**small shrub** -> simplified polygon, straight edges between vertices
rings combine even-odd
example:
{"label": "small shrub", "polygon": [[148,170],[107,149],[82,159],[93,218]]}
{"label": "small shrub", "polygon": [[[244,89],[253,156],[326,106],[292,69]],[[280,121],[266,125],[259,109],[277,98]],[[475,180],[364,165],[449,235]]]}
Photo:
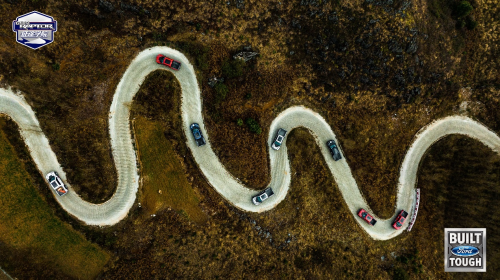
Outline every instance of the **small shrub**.
{"label": "small shrub", "polygon": [[257,121],[252,118],[247,118],[246,123],[248,126],[251,132],[258,134],[261,134],[262,130],[260,126],[257,122]]}
{"label": "small shrub", "polygon": [[457,4],[454,10],[454,13],[457,18],[462,18],[467,16],[472,12],[473,8],[473,6],[467,1],[462,1],[458,4]]}
{"label": "small shrub", "polygon": [[235,60],[225,60],[222,66],[222,72],[224,76],[230,79],[233,78],[239,77],[243,75],[243,67],[245,63],[243,60],[237,59]]}
{"label": "small shrub", "polygon": [[246,100],[247,99],[249,99],[253,96],[249,93],[245,95]]}
{"label": "small shrub", "polygon": [[238,120],[237,118],[237,124],[238,126],[242,126],[243,125],[243,121],[240,117]]}
{"label": "small shrub", "polygon": [[52,67],[54,71],[58,71],[60,68],[60,64],[58,63],[54,63],[52,66]]}
{"label": "small shrub", "polygon": [[228,89],[226,85],[222,83],[217,83],[214,88],[215,88],[216,94],[216,98],[217,102],[219,102],[225,100],[226,97],[228,92]]}

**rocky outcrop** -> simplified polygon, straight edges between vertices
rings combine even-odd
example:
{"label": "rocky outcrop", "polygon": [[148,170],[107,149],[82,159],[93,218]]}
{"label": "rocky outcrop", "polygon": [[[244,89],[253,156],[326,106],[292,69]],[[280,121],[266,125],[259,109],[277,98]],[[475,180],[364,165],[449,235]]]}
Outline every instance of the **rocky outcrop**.
{"label": "rocky outcrop", "polygon": [[258,55],[258,53],[256,52],[241,52],[233,56],[234,59],[241,59],[245,61],[246,62],[252,59]]}

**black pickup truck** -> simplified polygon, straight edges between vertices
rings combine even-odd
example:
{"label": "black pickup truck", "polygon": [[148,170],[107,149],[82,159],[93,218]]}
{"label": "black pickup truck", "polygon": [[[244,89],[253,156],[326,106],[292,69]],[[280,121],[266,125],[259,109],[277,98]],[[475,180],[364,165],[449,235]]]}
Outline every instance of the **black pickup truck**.
{"label": "black pickup truck", "polygon": [[337,161],[343,158],[339,150],[335,141],[334,140],[330,140],[326,142],[326,143],[331,153],[334,160]]}

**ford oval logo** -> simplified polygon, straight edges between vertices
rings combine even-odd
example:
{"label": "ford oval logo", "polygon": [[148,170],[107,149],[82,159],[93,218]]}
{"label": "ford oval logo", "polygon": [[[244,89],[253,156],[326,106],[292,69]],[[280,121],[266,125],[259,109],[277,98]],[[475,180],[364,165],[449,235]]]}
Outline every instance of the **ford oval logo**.
{"label": "ford oval logo", "polygon": [[478,254],[479,253],[479,249],[475,247],[471,246],[456,246],[458,247],[454,247],[451,251],[454,255],[459,256],[465,257],[468,256],[473,256]]}

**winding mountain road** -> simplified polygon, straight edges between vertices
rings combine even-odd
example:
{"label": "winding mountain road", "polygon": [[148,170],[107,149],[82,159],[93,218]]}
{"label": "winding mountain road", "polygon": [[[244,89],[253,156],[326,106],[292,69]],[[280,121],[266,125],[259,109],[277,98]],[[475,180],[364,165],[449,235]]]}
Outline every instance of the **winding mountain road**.
{"label": "winding mountain road", "polygon": [[[55,195],[56,199],[67,212],[89,225],[113,225],[126,217],[136,198],[139,178],[137,167],[137,160],[132,144],[129,120],[130,113],[129,106],[147,75],[158,69],[169,70],[155,62],[156,55],[161,53],[182,63],[181,70],[172,72],[178,80],[182,89],[181,108],[184,133],[195,160],[210,184],[221,196],[240,209],[253,212],[263,212],[271,209],[285,199],[291,180],[291,172],[285,143],[279,151],[269,150],[271,173],[270,185],[276,194],[257,207],[251,203],[251,197],[258,192],[248,189],[226,170],[212,149],[203,121],[201,96],[194,69],[187,59],[182,53],[167,47],[155,47],[140,52],[127,69],[117,87],[109,113],[109,128],[113,156],[118,176],[118,184],[115,194],[103,204],[93,204],[82,200],[68,183],[69,193],[61,197]],[[345,201],[358,224],[373,238],[379,240],[386,240],[401,234],[402,230],[395,231],[390,225],[398,210],[405,209],[412,215],[414,192],[419,164],[424,154],[430,146],[444,136],[452,134],[461,134],[477,139],[500,154],[500,138],[482,124],[464,116],[452,116],[434,121],[420,130],[408,150],[401,168],[400,173],[395,213],[391,219],[383,220],[374,216],[379,221],[375,227],[370,226],[356,215],[358,209],[363,208],[372,213],[360,191],[345,159],[334,162],[325,144],[327,140],[337,139],[331,128],[321,116],[310,109],[300,106],[287,108],[272,121],[268,138],[268,147],[271,143],[277,128],[283,128],[289,131],[297,127],[306,127],[314,137],[339,188]],[[0,89],[0,113],[10,116],[18,125],[22,136],[39,170],[44,175],[55,169],[65,182],[67,176],[62,169],[41,128],[34,112],[21,95],[9,89]],[[207,145],[197,148],[188,126],[194,122],[198,122],[206,137]],[[409,224],[405,222],[404,229]]]}

